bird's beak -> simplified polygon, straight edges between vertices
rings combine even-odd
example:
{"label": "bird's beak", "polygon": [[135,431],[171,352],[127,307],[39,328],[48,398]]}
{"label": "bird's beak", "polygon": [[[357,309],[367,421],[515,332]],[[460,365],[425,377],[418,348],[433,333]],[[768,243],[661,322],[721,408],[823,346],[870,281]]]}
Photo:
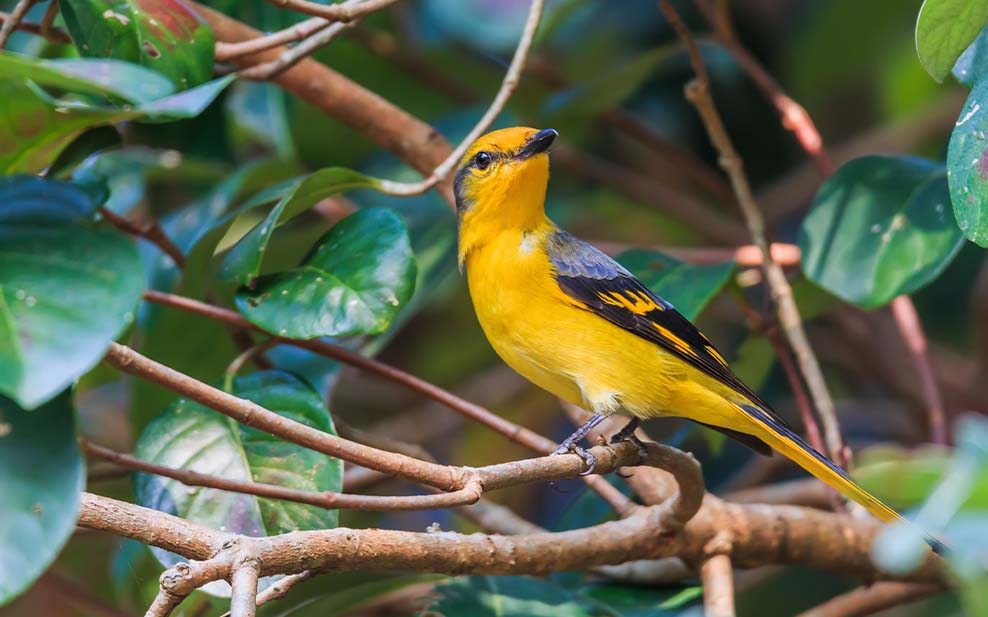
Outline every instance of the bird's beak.
{"label": "bird's beak", "polygon": [[558,131],[550,128],[539,131],[533,135],[517,153],[515,156],[516,160],[524,160],[538,154],[546,152],[558,135]]}

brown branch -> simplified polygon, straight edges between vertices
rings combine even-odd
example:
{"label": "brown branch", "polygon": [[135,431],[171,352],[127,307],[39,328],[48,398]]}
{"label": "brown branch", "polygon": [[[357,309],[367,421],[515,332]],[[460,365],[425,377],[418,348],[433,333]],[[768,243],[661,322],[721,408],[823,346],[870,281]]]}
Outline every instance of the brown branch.
{"label": "brown branch", "polygon": [[694,4],[699,8],[715,31],[718,42],[733,56],[742,70],[751,78],[767,100],[774,106],[780,115],[783,127],[793,133],[804,150],[812,159],[824,177],[831,175],[835,169],[834,165],[824,147],[822,138],[812,119],[803,106],[789,96],[778,82],[738,39],[726,15],[722,17],[716,15],[708,0],[694,0]]}
{"label": "brown branch", "polygon": [[399,0],[365,0],[361,2],[350,1],[339,4],[323,4],[306,0],[267,0],[272,4],[279,7],[336,22],[351,22],[396,3]]}
{"label": "brown branch", "polygon": [[909,351],[913,364],[918,375],[926,406],[929,424],[930,440],[936,444],[946,445],[948,441],[945,407],[933,366],[928,353],[927,340],[913,302],[908,295],[900,295],[893,299],[891,308],[898,329]]}
{"label": "brown branch", "polygon": [[[643,507],[624,519],[573,531],[509,536],[445,532],[419,533],[374,529],[338,529],[300,532],[261,538],[239,537],[209,529],[173,516],[109,498],[82,493],[78,525],[82,527],[106,531],[169,550],[192,560],[209,560],[183,564],[188,576],[176,578],[169,588],[176,592],[230,575],[234,552],[252,551],[261,562],[261,576],[279,573],[292,574],[309,570],[399,570],[467,574],[537,574],[679,555],[687,560],[702,559],[704,547],[723,530],[735,537],[729,548],[730,558],[741,569],[773,564],[795,564],[867,579],[891,578],[871,563],[869,547],[883,526],[876,522],[797,507],[746,506],[721,503],[709,494],[697,515],[677,534],[671,505]],[[920,582],[945,582],[940,560],[931,554],[917,570],[901,577],[905,580]],[[684,478],[684,490],[692,480]]]}
{"label": "brown branch", "polygon": [[725,499],[737,503],[754,503],[774,505],[795,505],[820,509],[828,509],[832,504],[830,497],[831,493],[829,487],[815,478],[803,478],[736,490],[726,494]]}
{"label": "brown branch", "polygon": [[831,599],[816,607],[800,614],[799,617],[863,617],[890,608],[911,602],[944,592],[946,588],[942,585],[925,583],[881,582],[867,587],[861,587]]}
{"label": "brown branch", "polygon": [[255,617],[257,605],[259,570],[259,560],[250,552],[245,552],[237,557],[232,567],[232,572],[230,579],[232,589],[230,603],[230,617]]}
{"label": "brown branch", "polygon": [[686,97],[696,108],[711,140],[720,155],[720,163],[729,176],[753,241],[761,250],[763,257],[763,272],[775,303],[779,322],[795,355],[823,424],[825,440],[832,459],[839,463],[846,460],[844,444],[836,414],[835,406],[828,390],[817,358],[808,340],[789,284],[781,267],[772,260],[765,229],[765,222],[744,172],[743,163],[726,131],[709,90],[709,79],[702,57],[692,36],[668,0],[660,0],[661,9],[686,45],[696,78],[686,86]]}
{"label": "brown branch", "polygon": [[[71,43],[71,39],[67,32],[58,28],[51,27],[49,23],[44,20],[40,23],[22,20],[16,23],[15,30],[26,32],[30,34],[38,35],[53,43],[62,44],[67,44]],[[5,23],[10,19],[10,14],[5,12],[0,12],[0,22]],[[53,5],[57,8],[57,3],[53,2],[46,11],[45,18]],[[49,26],[46,31],[46,25]]]}
{"label": "brown branch", "polygon": [[[435,168],[451,151],[450,145],[434,128],[370,91],[311,58],[305,58],[292,68],[275,77],[273,81],[289,93],[319,109],[326,114],[337,119],[375,143],[387,150],[422,174],[431,174]],[[264,36],[259,31],[214,9],[190,0],[189,5],[209,24],[219,42],[236,43]],[[281,47],[233,59],[234,63],[243,66],[251,66],[276,59],[288,48]],[[448,179],[439,188],[440,193],[450,206],[455,207],[451,183]]]}
{"label": "brown branch", "polygon": [[6,16],[0,29],[0,49],[5,47],[12,33],[16,30],[26,14],[30,9],[38,0],[19,0],[12,11]]}
{"label": "brown branch", "polygon": [[319,492],[305,491],[271,484],[233,480],[188,470],[173,468],[153,463],[97,445],[84,439],[80,442],[84,451],[89,455],[126,468],[173,479],[186,485],[209,488],[310,505],[331,510],[335,509],[381,511],[425,510],[452,507],[476,502],[482,493],[482,486],[479,480],[470,481],[460,490],[428,495],[393,496],[357,495],[329,491]]}
{"label": "brown branch", "polygon": [[42,17],[40,24],[40,35],[51,42],[57,35],[54,26],[54,22],[59,13],[60,8],[59,4],[59,0],[50,0]]}
{"label": "brown branch", "polygon": [[735,617],[734,600],[734,586],[731,562],[729,556],[725,554],[717,554],[703,562],[700,568],[700,576],[703,588],[704,604],[704,617]]}
{"label": "brown branch", "polygon": [[[640,248],[662,252],[682,261],[698,264],[713,264],[733,260],[741,267],[759,267],[764,262],[759,248],[751,244],[741,245],[736,248],[720,247],[645,246],[603,241],[593,241],[592,244],[612,256],[631,249]],[[778,242],[773,242],[770,247],[773,260],[781,266],[794,267],[800,265],[801,253],[798,245]]]}
{"label": "brown branch", "polygon": [[184,268],[186,259],[184,253],[166,234],[157,221],[152,221],[145,224],[135,223],[105,207],[101,207],[99,211],[104,218],[113,225],[126,233],[143,238],[153,244],[169,257],[178,268]]}
{"label": "brown branch", "polygon": [[277,581],[259,593],[256,599],[256,605],[261,606],[269,602],[282,598],[288,594],[294,586],[312,578],[316,573],[312,570],[307,570],[287,576]]}
{"label": "brown branch", "polygon": [[185,599],[186,595],[178,595],[161,588],[158,592],[151,605],[146,612],[145,617],[169,617],[174,609]]}
{"label": "brown branch", "polygon": [[[465,400],[448,391],[415,376],[340,346],[316,339],[308,340],[288,339],[272,335],[278,342],[306,349],[350,365],[402,385],[447,406],[451,409],[494,430],[512,440],[538,453],[547,454],[556,449],[555,442],[526,428],[511,422],[478,405]],[[180,296],[150,290],[144,293],[146,300],[199,314],[237,327],[263,331],[234,311]],[[603,497],[619,513],[626,512],[632,503],[607,482],[597,477],[587,476],[583,480]]]}
{"label": "brown branch", "polygon": [[264,51],[306,38],[329,26],[331,22],[323,18],[315,17],[295,24],[291,26],[268,35],[237,43],[216,42],[214,57],[217,62],[225,62],[241,56],[249,55]]}

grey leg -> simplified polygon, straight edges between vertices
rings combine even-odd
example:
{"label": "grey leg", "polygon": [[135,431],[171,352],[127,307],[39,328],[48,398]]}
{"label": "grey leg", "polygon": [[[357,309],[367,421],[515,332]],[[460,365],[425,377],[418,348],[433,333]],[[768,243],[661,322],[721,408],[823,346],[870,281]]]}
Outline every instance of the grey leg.
{"label": "grey leg", "polygon": [[634,434],[641,421],[637,418],[632,418],[620,431],[612,436],[610,443],[614,444],[626,441],[633,443],[638,449],[641,461],[644,461],[648,455],[647,449],[644,443]]}
{"label": "grey leg", "polygon": [[596,461],[595,457],[589,452],[577,444],[597,425],[604,420],[605,416],[595,413],[592,417],[581,426],[562,442],[559,446],[551,455],[555,455],[572,452],[580,456],[588,468],[579,475],[588,475],[594,472]]}

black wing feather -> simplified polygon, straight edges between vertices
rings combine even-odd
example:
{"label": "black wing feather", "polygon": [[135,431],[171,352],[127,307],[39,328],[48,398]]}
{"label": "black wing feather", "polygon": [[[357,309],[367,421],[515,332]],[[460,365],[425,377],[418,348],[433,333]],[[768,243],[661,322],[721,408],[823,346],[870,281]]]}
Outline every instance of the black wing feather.
{"label": "black wing feather", "polygon": [[[549,247],[550,258],[556,270],[557,282],[562,291],[591,311],[626,330],[660,346],[701,371],[738,392],[760,407],[776,421],[785,426],[785,421],[771,410],[755,393],[734,374],[709,340],[687,319],[669,303],[650,290],[621,265],[592,246],[560,230],[550,238]],[[745,434],[744,439],[718,427],[713,427],[761,453],[771,450],[763,442]]]}

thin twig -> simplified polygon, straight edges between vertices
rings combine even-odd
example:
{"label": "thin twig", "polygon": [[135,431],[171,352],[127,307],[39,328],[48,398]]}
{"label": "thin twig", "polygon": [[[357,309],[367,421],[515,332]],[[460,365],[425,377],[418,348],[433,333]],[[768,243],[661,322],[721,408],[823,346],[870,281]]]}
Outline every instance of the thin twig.
{"label": "thin twig", "polygon": [[40,34],[49,41],[56,39],[57,35],[54,26],[54,22],[59,13],[59,0],[50,0],[40,23]]}
{"label": "thin twig", "polygon": [[[264,353],[279,343],[273,339],[269,339],[261,343],[255,345],[251,345],[231,361],[224,372],[224,389],[230,393],[233,389],[233,381],[246,363],[262,358]],[[243,330],[234,330],[234,332],[244,333]]]}
{"label": "thin twig", "polygon": [[355,26],[357,21],[351,22],[338,22],[321,29],[300,43],[281,54],[277,59],[244,69],[240,74],[242,78],[262,81],[271,79],[290,68],[319,49],[329,44],[345,31]]}
{"label": "thin twig", "polygon": [[733,572],[730,557],[725,554],[717,554],[704,561],[700,568],[700,576],[703,589],[705,617],[735,617]]}
{"label": "thin twig", "polygon": [[862,617],[944,592],[947,588],[939,584],[922,583],[881,582],[865,587],[860,587],[842,595],[837,596],[812,609],[800,614],[799,617]]}
{"label": "thin twig", "polygon": [[[429,382],[396,368],[367,357],[341,346],[317,339],[307,340],[289,339],[272,335],[277,342],[302,348],[350,365],[402,385],[444,405],[455,411],[492,429],[508,438],[538,453],[547,454],[557,448],[555,442],[529,429],[511,422],[479,405],[475,404]],[[236,327],[264,331],[233,311],[180,296],[150,290],[144,293],[146,300],[199,314]],[[626,512],[632,504],[628,499],[602,479],[592,476],[585,476],[584,481],[599,494],[619,513]]]}
{"label": "thin twig", "polygon": [[517,86],[542,15],[544,0],[532,0],[523,31],[511,62],[498,92],[483,116],[446,159],[435,168],[430,176],[419,182],[407,183],[388,181],[382,182],[381,191],[387,194],[404,196],[417,195],[423,193],[442,181],[449,175],[472,144],[478,138],[487,130],[504,108]]}
{"label": "thin twig", "polygon": [[117,214],[106,207],[101,207],[99,211],[102,216],[113,225],[125,232],[145,239],[157,247],[171,259],[177,267],[184,268],[186,260],[184,253],[171,239],[164,231],[156,220],[143,224],[137,223]]}
{"label": "thin twig", "polygon": [[2,26],[0,26],[0,49],[5,47],[12,33],[16,30],[26,14],[30,9],[38,0],[19,0],[12,11],[4,20]]}
{"label": "thin twig", "polygon": [[898,329],[909,351],[920,382],[926,404],[931,443],[946,445],[948,441],[945,407],[933,366],[928,353],[927,340],[913,302],[908,295],[900,295],[893,299],[891,308]]}
{"label": "thin twig", "polygon": [[[760,267],[763,261],[760,249],[753,244],[741,245],[736,248],[711,246],[707,247],[658,246],[650,245],[639,245],[602,241],[590,241],[593,245],[612,256],[633,249],[641,248],[661,252],[680,260],[695,264],[714,264],[733,260],[741,267]],[[778,242],[772,242],[771,249],[773,260],[780,265],[787,267],[794,267],[800,264],[801,253],[798,245]]]}
{"label": "thin twig", "polygon": [[708,0],[694,0],[694,4],[699,8],[714,29],[718,41],[735,59],[743,71],[749,75],[766,98],[777,110],[781,117],[782,126],[793,133],[802,147],[813,160],[822,174],[827,177],[832,174],[835,167],[823,145],[823,140],[812,119],[803,106],[789,96],[778,82],[738,39],[726,15],[715,14]]}
{"label": "thin twig", "polygon": [[351,22],[396,3],[399,0],[365,0],[361,2],[346,2],[339,4],[323,4],[306,0],[268,0],[268,2],[282,8],[324,19],[334,22]]}
{"label": "thin twig", "polygon": [[795,355],[823,425],[825,441],[832,459],[839,464],[846,462],[847,458],[834,403],[828,390],[819,363],[806,335],[792,291],[782,268],[772,260],[765,229],[765,222],[743,169],[743,163],[726,131],[709,90],[709,79],[702,57],[690,32],[668,0],[660,0],[660,7],[686,45],[696,76],[686,87],[686,98],[697,108],[710,139],[720,155],[720,163],[730,179],[753,241],[761,250],[763,257],[763,271],[776,306],[779,322]]}
{"label": "thin twig", "polygon": [[237,43],[228,43],[220,41],[216,43],[214,57],[216,62],[225,62],[238,57],[252,54],[304,39],[329,26],[331,22],[325,18],[314,17],[268,35]]}
{"label": "thin twig", "polygon": [[173,468],[153,463],[97,445],[83,439],[81,445],[87,454],[125,468],[170,478],[188,486],[196,486],[310,505],[330,510],[338,509],[376,511],[389,511],[426,510],[475,503],[481,493],[481,488],[475,483],[453,492],[426,495],[394,496],[357,495],[327,491],[321,492],[304,491],[265,483],[232,480],[189,470]]}
{"label": "thin twig", "polygon": [[[25,32],[36,35],[42,36],[47,40],[53,43],[60,44],[67,44],[71,43],[71,38],[65,30],[59,28],[55,28],[45,22],[38,23],[26,20],[22,20],[16,24],[16,30]],[[10,14],[5,12],[0,12],[0,23],[6,23],[10,18]],[[53,5],[49,5],[48,9],[45,14],[46,19],[52,6]],[[47,32],[45,28],[46,24],[49,26]]]}

